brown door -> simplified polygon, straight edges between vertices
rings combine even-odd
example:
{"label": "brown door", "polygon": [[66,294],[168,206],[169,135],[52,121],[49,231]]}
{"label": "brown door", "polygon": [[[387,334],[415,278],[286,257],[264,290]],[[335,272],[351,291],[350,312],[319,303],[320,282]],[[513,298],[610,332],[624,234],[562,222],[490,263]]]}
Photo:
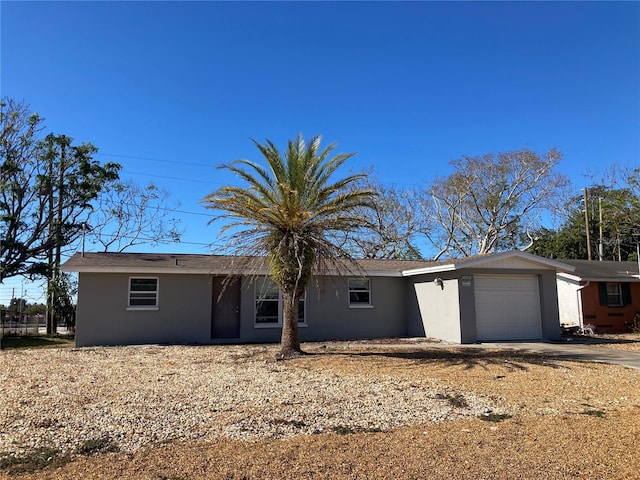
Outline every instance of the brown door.
{"label": "brown door", "polygon": [[226,277],[220,276],[213,277],[212,300],[212,329],[211,333],[212,339],[239,338],[240,334],[240,281],[239,277],[234,277],[225,281]]}

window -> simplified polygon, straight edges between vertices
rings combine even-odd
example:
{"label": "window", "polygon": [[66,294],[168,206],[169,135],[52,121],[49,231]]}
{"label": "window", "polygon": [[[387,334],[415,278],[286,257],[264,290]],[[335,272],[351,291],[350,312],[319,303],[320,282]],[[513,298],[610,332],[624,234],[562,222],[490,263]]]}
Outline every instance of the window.
{"label": "window", "polygon": [[158,308],[158,278],[140,278],[142,277],[134,278],[133,277],[129,279],[129,307],[142,309],[147,308]]}
{"label": "window", "polygon": [[615,307],[620,307],[632,304],[630,283],[603,283],[605,282],[599,284],[600,296],[600,304],[604,306]]}
{"label": "window", "polygon": [[280,301],[280,293],[275,283],[270,278],[261,278],[256,280],[256,315],[255,320],[256,324],[277,324],[281,323],[280,312],[281,312]]}
{"label": "window", "polygon": [[[255,323],[256,327],[280,327],[282,324],[282,312],[283,308],[282,301],[282,295],[274,281],[270,278],[266,277],[261,277],[256,280],[255,285]],[[299,325],[305,325],[305,296],[299,300],[298,317],[298,321]]]}
{"label": "window", "polygon": [[606,283],[607,299],[607,306],[622,306],[623,304],[621,290],[621,285],[618,283]]}
{"label": "window", "polygon": [[371,301],[370,279],[361,279],[348,279],[349,299],[349,307],[368,307],[372,306]]}

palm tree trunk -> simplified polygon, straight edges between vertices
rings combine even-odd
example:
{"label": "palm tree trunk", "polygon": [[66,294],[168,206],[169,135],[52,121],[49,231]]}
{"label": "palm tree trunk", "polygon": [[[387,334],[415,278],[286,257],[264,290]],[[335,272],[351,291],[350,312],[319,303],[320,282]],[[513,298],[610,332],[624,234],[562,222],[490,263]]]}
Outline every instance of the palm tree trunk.
{"label": "palm tree trunk", "polygon": [[283,305],[282,335],[281,340],[281,349],[278,355],[278,359],[287,359],[297,357],[305,353],[301,349],[299,337],[298,320],[298,305],[300,299],[290,292],[282,291]]}

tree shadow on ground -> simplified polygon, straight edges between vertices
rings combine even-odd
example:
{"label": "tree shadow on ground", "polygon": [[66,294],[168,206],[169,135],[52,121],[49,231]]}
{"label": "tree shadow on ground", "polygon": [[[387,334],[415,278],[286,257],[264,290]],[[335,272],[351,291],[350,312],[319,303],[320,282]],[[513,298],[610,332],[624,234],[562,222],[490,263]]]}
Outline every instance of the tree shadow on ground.
{"label": "tree shadow on ground", "polygon": [[74,346],[74,336],[49,336],[35,335],[33,336],[5,336],[1,339],[2,345],[2,349],[10,350],[23,349],[46,348],[53,348],[68,347],[70,348]]}
{"label": "tree shadow on ground", "polygon": [[403,360],[414,366],[427,366],[425,365],[456,367],[462,366],[466,371],[478,368],[485,370],[498,366],[508,371],[527,371],[530,366],[541,366],[553,369],[567,368],[557,362],[569,362],[584,363],[578,358],[558,358],[547,353],[509,350],[444,348],[431,348],[425,347],[418,349],[410,347],[390,348],[373,347],[366,350],[354,351],[347,348],[339,350],[315,351],[308,354],[310,356],[341,356],[354,359],[368,359],[382,358]]}

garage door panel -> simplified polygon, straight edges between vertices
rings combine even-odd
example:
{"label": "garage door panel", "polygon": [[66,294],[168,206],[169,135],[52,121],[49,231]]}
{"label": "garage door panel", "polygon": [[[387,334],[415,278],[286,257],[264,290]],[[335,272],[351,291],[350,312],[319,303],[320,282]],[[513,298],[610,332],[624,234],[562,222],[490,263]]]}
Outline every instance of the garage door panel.
{"label": "garage door panel", "polygon": [[484,276],[480,275],[475,277],[475,297],[477,338],[481,341],[512,340],[529,340],[541,338],[541,326],[540,301],[537,277],[533,275],[498,275]]}

